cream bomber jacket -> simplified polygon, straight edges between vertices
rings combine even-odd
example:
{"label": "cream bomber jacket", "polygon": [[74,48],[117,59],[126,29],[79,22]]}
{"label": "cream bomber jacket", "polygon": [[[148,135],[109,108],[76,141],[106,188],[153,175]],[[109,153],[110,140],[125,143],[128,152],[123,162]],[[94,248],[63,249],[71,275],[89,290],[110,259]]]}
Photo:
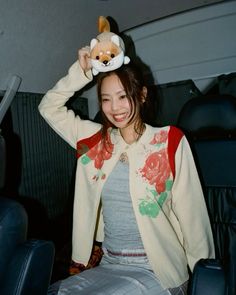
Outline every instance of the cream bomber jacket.
{"label": "cream bomber jacket", "polygon": [[[107,135],[111,143],[108,149],[103,147],[98,135],[92,136],[100,130],[101,125],[88,120],[82,120],[71,111],[66,108],[65,103],[75,92],[79,90],[92,80],[91,72],[84,74],[77,60],[69,70],[68,74],[57,83],[43,98],[39,106],[40,113],[52,128],[66,141],[74,148],[79,150],[79,157],[77,163],[73,220],[73,241],[72,260],[87,265],[89,259],[94,239],[103,241],[103,226],[102,209],[100,205],[100,198],[103,186],[105,182],[122,153],[127,153],[129,161],[130,189],[131,198],[137,222],[146,252],[153,270],[159,279],[164,288],[171,288],[176,287],[188,280],[188,273],[187,264],[192,269],[197,261],[201,258],[213,258],[215,254],[212,233],[202,190],[190,148],[185,137],[179,129],[169,126],[161,128],[156,128],[146,125],[146,129],[139,141],[131,145],[126,144],[117,129],[110,129]],[[91,146],[95,136],[96,143]]]}

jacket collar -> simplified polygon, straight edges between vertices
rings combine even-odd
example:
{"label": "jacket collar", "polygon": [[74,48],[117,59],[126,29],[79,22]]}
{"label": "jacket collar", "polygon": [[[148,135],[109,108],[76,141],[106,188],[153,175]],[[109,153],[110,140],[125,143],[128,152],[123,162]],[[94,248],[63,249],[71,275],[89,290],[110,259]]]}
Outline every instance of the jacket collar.
{"label": "jacket collar", "polygon": [[125,149],[128,145],[130,149],[138,145],[146,145],[150,143],[153,137],[154,133],[154,127],[151,126],[147,124],[145,124],[145,128],[146,127],[144,132],[137,142],[134,142],[134,143],[130,145],[126,143],[120,133],[120,130],[118,129],[112,128],[109,130],[111,137],[111,139],[112,143],[120,149]]}

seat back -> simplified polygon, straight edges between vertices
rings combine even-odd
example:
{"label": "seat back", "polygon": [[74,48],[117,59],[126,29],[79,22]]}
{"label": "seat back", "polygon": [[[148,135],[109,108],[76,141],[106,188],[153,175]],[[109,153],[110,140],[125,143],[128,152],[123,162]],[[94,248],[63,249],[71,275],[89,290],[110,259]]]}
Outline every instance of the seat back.
{"label": "seat back", "polygon": [[1,260],[0,267],[0,291],[2,285],[4,282],[4,278],[7,267],[10,261],[14,254],[15,250],[19,244],[23,243],[26,239],[28,222],[26,213],[23,207],[18,203],[12,200],[0,196],[0,262]]}
{"label": "seat back", "polygon": [[222,260],[229,273],[229,284],[231,288],[235,288],[236,276],[236,261],[234,260],[236,249],[236,98],[229,95],[209,96],[195,98],[189,101],[183,108],[178,119],[178,126],[185,131],[191,145],[202,183],[206,202],[210,216],[215,243],[216,257]]}

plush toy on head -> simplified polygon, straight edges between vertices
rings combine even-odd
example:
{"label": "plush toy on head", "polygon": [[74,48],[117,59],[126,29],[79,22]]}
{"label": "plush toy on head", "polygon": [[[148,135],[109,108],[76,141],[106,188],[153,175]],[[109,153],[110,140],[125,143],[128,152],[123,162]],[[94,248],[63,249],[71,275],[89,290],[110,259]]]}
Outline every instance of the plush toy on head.
{"label": "plush toy on head", "polygon": [[129,57],[125,55],[125,46],[123,40],[116,34],[110,32],[110,25],[108,20],[104,16],[100,16],[98,20],[98,30],[100,34],[95,38],[91,40],[90,47],[90,55],[92,66],[92,71],[93,75],[97,75],[100,72],[105,72],[114,70],[118,68],[123,64],[128,64],[130,61]]}

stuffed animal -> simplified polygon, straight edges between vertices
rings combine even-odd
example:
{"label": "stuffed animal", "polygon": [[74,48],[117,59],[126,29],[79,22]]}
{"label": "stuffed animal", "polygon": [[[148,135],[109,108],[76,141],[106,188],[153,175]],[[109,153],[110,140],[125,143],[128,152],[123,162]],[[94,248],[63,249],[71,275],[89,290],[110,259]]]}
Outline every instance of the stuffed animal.
{"label": "stuffed animal", "polygon": [[129,57],[125,55],[125,46],[123,40],[116,34],[110,31],[110,24],[106,17],[100,16],[98,20],[98,30],[100,34],[95,38],[91,40],[90,45],[90,55],[92,66],[92,71],[93,75],[97,75],[100,72],[105,72],[114,70],[118,68],[123,64],[128,64],[130,61]]}

